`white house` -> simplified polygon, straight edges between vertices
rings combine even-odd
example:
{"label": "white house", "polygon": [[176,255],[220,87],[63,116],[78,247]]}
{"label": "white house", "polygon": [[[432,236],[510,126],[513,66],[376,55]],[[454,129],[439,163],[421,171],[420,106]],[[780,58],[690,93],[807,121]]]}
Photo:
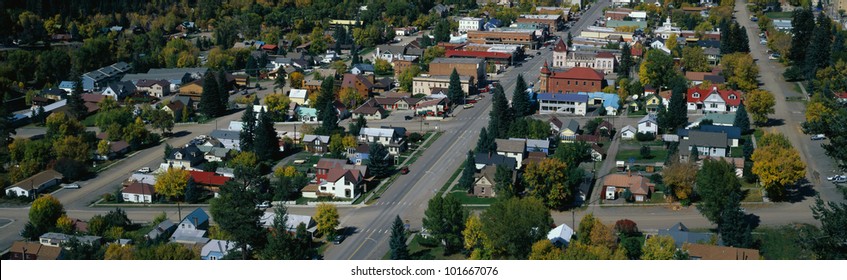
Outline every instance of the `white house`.
{"label": "white house", "polygon": [[638,121],[638,128],[637,133],[651,133],[656,136],[658,132],[658,126],[657,119],[656,115],[652,114],[648,114]]}
{"label": "white house", "polygon": [[468,17],[464,17],[459,19],[459,23],[458,32],[461,33],[466,33],[469,31],[477,31],[482,30],[484,23],[484,19],[480,18]]}
{"label": "white house", "polygon": [[336,198],[356,198],[358,187],[362,183],[363,175],[360,171],[353,169],[335,168],[330,170],[325,181],[322,182],[320,186],[320,192],[333,194]]}
{"label": "white house", "polygon": [[497,147],[497,154],[501,155],[515,159],[517,164],[516,168],[520,169],[522,166],[522,162],[525,156],[526,152],[526,142],[522,140],[496,139],[495,138],[495,142]]}
{"label": "white house", "polygon": [[240,151],[240,131],[230,130],[214,130],[208,135],[217,140],[226,148]]}
{"label": "white house", "polygon": [[296,89],[292,88],[289,92],[289,97],[290,101],[296,103],[300,105],[308,105],[308,91],[305,89]]}
{"label": "white house", "polygon": [[386,147],[391,155],[396,155],[406,150],[405,133],[405,129],[399,128],[370,128],[366,127],[361,129],[359,139],[360,142],[373,143],[379,143]]}
{"label": "white house", "polygon": [[236,248],[235,242],[224,240],[212,239],[202,247],[200,256],[202,260],[219,260],[226,256],[228,253]]}
{"label": "white house", "polygon": [[141,203],[151,203],[153,199],[155,193],[153,185],[139,182],[134,182],[127,186],[121,191],[124,202]]}
{"label": "white house", "polygon": [[547,235],[547,239],[551,241],[553,244],[561,246],[569,244],[571,239],[575,233],[573,229],[564,223],[549,231]]}
{"label": "white house", "polygon": [[621,138],[624,139],[629,140],[634,139],[637,132],[636,128],[630,125],[627,125],[621,129]]}
{"label": "white house", "polygon": [[115,82],[110,84],[103,90],[102,95],[108,96],[112,97],[115,101],[121,100],[135,92],[137,89],[133,83],[129,81],[123,81],[121,82]]}
{"label": "white house", "polygon": [[16,195],[14,196],[29,197],[34,197],[43,190],[56,185],[60,183],[63,178],[63,175],[52,169],[50,169],[34,175],[10,186],[5,189],[6,196]]}

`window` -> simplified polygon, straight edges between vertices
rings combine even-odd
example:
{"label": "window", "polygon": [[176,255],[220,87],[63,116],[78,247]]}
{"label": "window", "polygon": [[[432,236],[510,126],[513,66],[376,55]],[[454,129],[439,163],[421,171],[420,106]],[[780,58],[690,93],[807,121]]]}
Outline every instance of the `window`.
{"label": "window", "polygon": [[729,99],[733,100],[737,99],[735,95],[731,95],[730,94]]}
{"label": "window", "polygon": [[693,99],[694,98],[698,98],[700,97],[699,93],[696,93],[696,92],[692,94]]}

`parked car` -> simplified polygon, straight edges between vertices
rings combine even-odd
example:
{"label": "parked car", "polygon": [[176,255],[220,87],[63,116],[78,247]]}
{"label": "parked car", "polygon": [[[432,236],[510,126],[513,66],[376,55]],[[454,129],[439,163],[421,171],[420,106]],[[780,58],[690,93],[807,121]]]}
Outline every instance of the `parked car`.
{"label": "parked car", "polygon": [[832,181],[835,183],[847,183],[847,176],[840,176],[834,180]]}
{"label": "parked car", "polygon": [[541,52],[539,51],[535,53],[537,54],[535,55],[541,55]]}
{"label": "parked car", "polygon": [[475,107],[474,106],[474,104],[466,104],[462,107],[466,109],[467,109]]}
{"label": "parked car", "polygon": [[835,175],[827,177],[827,180],[831,181],[835,181],[837,179],[843,178],[847,178],[847,175]]}
{"label": "parked car", "polygon": [[816,134],[811,136],[811,140],[822,140],[826,139],[825,135],[823,134]]}
{"label": "parked car", "polygon": [[400,171],[401,174],[405,174],[404,175],[409,173],[409,168],[406,166],[402,167],[401,167],[399,171]]}
{"label": "parked car", "polygon": [[138,172],[143,173],[150,173],[151,171],[152,170],[148,167],[143,167],[139,169],[138,168]]}
{"label": "parked car", "polygon": [[404,116],[404,119],[407,120],[411,120],[415,117],[411,116]]}
{"label": "parked car", "polygon": [[266,209],[271,207],[271,205],[269,201],[266,201],[256,204],[256,208],[261,209]]}
{"label": "parked car", "polygon": [[79,189],[81,186],[77,183],[71,183],[69,184],[62,184],[62,188],[67,189]]}
{"label": "parked car", "polygon": [[333,240],[333,243],[337,245],[342,243],[345,238],[346,237],[342,234],[337,234]]}
{"label": "parked car", "polygon": [[770,60],[778,60],[780,57],[780,55],[776,53],[772,53],[774,54],[770,54],[768,58]]}
{"label": "parked car", "polygon": [[468,101],[467,99],[467,103],[473,104],[477,103],[477,100],[475,99],[469,99]]}

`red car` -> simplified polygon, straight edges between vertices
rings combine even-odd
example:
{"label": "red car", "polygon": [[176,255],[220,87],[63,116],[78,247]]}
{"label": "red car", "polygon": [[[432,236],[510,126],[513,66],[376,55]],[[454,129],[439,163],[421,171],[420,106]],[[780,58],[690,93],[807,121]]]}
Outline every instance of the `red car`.
{"label": "red car", "polygon": [[466,101],[468,102],[466,103],[473,104],[477,103],[477,100],[474,99],[470,99]]}
{"label": "red car", "polygon": [[403,174],[408,174],[409,172],[409,171],[408,167],[405,166],[400,168],[400,173]]}

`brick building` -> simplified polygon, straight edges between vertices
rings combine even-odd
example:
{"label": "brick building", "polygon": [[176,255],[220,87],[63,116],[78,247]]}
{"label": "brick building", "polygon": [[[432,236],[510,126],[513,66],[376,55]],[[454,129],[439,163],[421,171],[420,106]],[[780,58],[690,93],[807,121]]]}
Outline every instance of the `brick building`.
{"label": "brick building", "polygon": [[485,59],[481,58],[460,58],[453,57],[449,58],[435,58],[429,65],[429,74],[435,76],[440,76],[444,75],[448,76],[452,74],[454,68],[460,76],[471,76],[476,81],[484,82],[486,79],[486,66]]}
{"label": "brick building", "polygon": [[579,67],[572,68],[568,70],[559,72],[554,72],[550,70],[547,63],[541,68],[540,87],[547,92],[554,93],[598,92],[602,90],[604,82],[604,74],[591,68]]}
{"label": "brick building", "polygon": [[516,44],[525,46],[536,50],[538,46],[538,39],[535,34],[535,30],[511,30],[509,31],[469,31],[467,34],[469,43],[482,44]]}
{"label": "brick building", "polygon": [[543,15],[520,15],[520,17],[516,19],[516,23],[528,23],[543,24],[548,26],[551,32],[555,32],[559,31],[564,27],[564,23],[561,14],[547,14]]}
{"label": "brick building", "polygon": [[[430,95],[433,88],[442,88],[446,89],[449,87],[450,75],[445,75],[436,76],[428,75],[422,75],[417,77],[413,78],[413,95],[421,94]],[[467,96],[470,88],[476,86],[475,79],[470,76],[460,75],[460,80],[462,89]]]}

